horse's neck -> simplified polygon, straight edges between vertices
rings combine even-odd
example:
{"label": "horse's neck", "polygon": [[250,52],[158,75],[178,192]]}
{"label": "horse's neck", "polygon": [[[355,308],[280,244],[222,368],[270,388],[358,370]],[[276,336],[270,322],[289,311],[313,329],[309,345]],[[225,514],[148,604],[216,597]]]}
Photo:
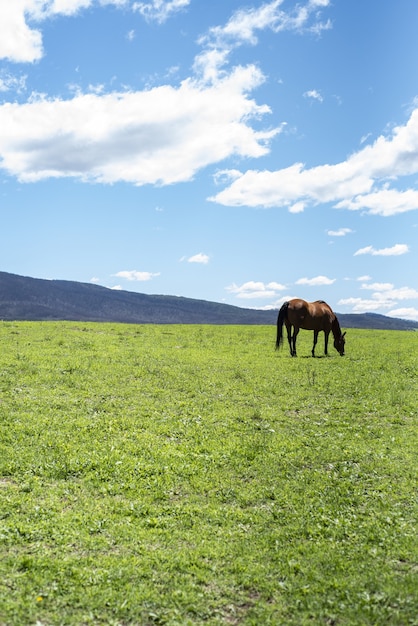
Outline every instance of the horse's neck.
{"label": "horse's neck", "polygon": [[337,339],[342,335],[340,325],[336,316],[335,316],[331,324],[331,328],[334,338]]}

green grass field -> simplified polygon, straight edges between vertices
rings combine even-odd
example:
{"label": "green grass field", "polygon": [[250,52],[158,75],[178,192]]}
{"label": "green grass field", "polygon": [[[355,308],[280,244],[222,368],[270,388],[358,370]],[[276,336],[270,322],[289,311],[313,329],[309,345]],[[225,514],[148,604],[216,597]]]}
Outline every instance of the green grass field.
{"label": "green grass field", "polygon": [[[311,358],[312,332],[300,331],[297,359],[290,358],[286,344],[280,352],[274,351],[275,327],[248,326],[145,326],[108,324],[3,322],[0,327],[0,625],[239,625],[332,626],[355,625],[418,625],[417,456],[418,333],[348,330],[345,357],[330,348],[330,358]],[[316,352],[323,354],[322,334]]]}

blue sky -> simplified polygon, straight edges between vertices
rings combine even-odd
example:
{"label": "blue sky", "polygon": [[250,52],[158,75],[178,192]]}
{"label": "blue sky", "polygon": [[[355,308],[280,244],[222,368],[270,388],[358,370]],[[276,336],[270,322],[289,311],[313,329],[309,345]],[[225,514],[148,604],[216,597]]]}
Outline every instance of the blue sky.
{"label": "blue sky", "polygon": [[292,296],[326,300],[337,312],[372,312],[418,320],[418,2],[414,0],[244,0],[0,0],[0,206],[2,226],[0,270],[33,277],[93,282],[114,289],[183,296],[255,308],[276,308]]}

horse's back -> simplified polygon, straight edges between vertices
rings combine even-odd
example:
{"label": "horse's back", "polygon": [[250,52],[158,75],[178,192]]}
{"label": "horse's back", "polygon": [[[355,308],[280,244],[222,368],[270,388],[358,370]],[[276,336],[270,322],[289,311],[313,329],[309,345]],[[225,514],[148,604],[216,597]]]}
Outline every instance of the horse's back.
{"label": "horse's back", "polygon": [[322,306],[329,310],[332,310],[330,306],[326,301],[322,300],[318,300],[310,304],[317,306]]}
{"label": "horse's back", "polygon": [[318,315],[325,315],[330,314],[330,315],[332,319],[335,315],[331,307],[326,302],[322,300],[319,300],[312,303],[311,302],[313,313],[315,313]]}
{"label": "horse's back", "polygon": [[313,302],[308,302],[300,298],[296,298],[289,301],[288,314],[289,322],[293,325],[306,330],[329,330],[334,316],[334,314],[330,306],[324,301],[320,300]]}

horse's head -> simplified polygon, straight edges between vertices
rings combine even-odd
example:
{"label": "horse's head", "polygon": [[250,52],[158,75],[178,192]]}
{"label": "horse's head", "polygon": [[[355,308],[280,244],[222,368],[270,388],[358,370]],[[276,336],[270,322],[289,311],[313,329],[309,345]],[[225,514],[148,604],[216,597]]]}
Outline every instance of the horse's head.
{"label": "horse's head", "polygon": [[344,355],[345,339],[346,332],[344,332],[338,337],[334,339],[334,347],[339,353],[342,357]]}

